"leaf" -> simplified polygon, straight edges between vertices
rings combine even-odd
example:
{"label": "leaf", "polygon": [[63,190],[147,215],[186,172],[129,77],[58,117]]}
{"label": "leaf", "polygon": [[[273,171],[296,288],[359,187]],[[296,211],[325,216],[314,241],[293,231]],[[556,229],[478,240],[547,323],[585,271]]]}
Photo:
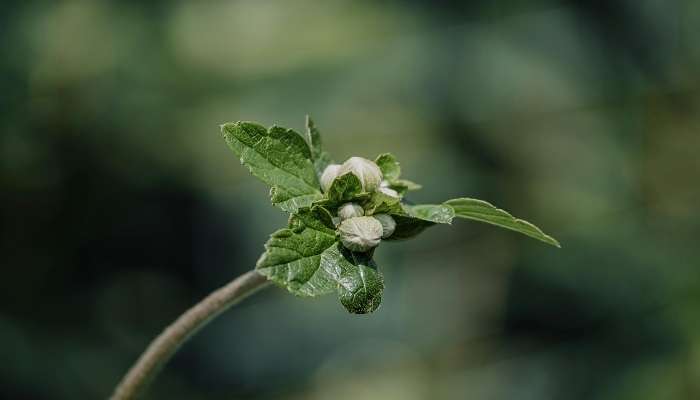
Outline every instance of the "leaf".
{"label": "leaf", "polygon": [[507,212],[494,206],[487,202],[480,200],[468,198],[458,198],[443,203],[448,205],[454,209],[455,217],[465,218],[487,223],[522,233],[526,235],[557,247],[561,247],[560,243],[552,237],[546,234],[534,225],[526,221],[516,218]]}
{"label": "leaf", "polygon": [[271,192],[272,203],[285,211],[292,213],[301,208],[310,206],[313,202],[323,197],[321,193],[317,175],[312,162],[312,157],[309,147],[302,137],[292,130],[279,127],[271,127],[268,131],[258,123],[240,122],[223,124],[221,130],[224,138],[229,146],[251,172],[255,176],[272,187]]}
{"label": "leaf", "polygon": [[372,215],[382,213],[386,213],[390,214],[397,213],[402,213],[403,210],[400,202],[400,198],[388,195],[382,192],[373,192],[368,200],[364,202],[363,207],[366,215]]}
{"label": "leaf", "polygon": [[454,211],[451,207],[444,205],[419,205],[415,206],[403,205],[404,213],[391,214],[397,224],[394,233],[386,240],[403,240],[412,238],[419,234],[427,228],[436,224],[450,224],[454,215]]}
{"label": "leaf", "polygon": [[360,180],[357,176],[351,173],[347,173],[335,179],[326,194],[326,198],[315,202],[314,204],[322,206],[332,210],[336,209],[341,205],[348,202],[362,202],[369,198],[370,194],[363,192]]}
{"label": "leaf", "polygon": [[375,162],[379,167],[382,172],[384,180],[388,182],[388,187],[396,191],[401,195],[405,195],[408,191],[420,189],[422,186],[406,179],[399,179],[401,172],[400,164],[392,154],[388,153],[380,154],[376,159]]}
{"label": "leaf", "polygon": [[306,208],[301,210],[296,214],[292,214],[290,215],[288,224],[289,228],[296,232],[299,232],[308,226],[317,227],[321,228],[322,225],[334,232],[336,228],[333,222],[333,217],[329,210],[322,206],[312,206],[310,209]]}
{"label": "leaf", "polygon": [[385,153],[378,156],[375,161],[382,173],[384,179],[391,182],[399,178],[401,171],[400,165],[396,159],[391,153]]}
{"label": "leaf", "polygon": [[332,163],[332,161],[328,153],[322,150],[322,143],[319,130],[315,126],[313,121],[307,114],[306,119],[306,131],[307,137],[311,150],[311,154],[315,169],[318,176],[321,176],[327,166]]}
{"label": "leaf", "polygon": [[377,309],[381,303],[384,286],[383,277],[369,254],[363,253],[354,253],[344,248],[342,244],[338,243],[323,253],[321,263],[324,269],[338,284],[338,293],[340,301],[349,312],[357,314],[371,313]]}
{"label": "leaf", "polygon": [[347,173],[336,178],[331,185],[328,191],[327,196],[330,201],[338,203],[350,201],[355,198],[363,192],[360,179],[354,173]]}
{"label": "leaf", "polygon": [[451,224],[452,220],[455,216],[455,212],[453,208],[444,204],[439,205],[425,205],[405,206],[404,208],[409,215],[415,218],[435,223],[444,224]]}
{"label": "leaf", "polygon": [[519,232],[557,247],[561,247],[557,240],[544,233],[536,226],[526,221],[514,217],[505,211],[496,207],[485,201],[468,198],[460,198],[447,201],[441,205],[420,205],[412,206],[404,205],[405,214],[392,214],[397,225],[394,233],[388,240],[399,240],[411,238],[417,235],[427,228],[436,224],[450,224],[454,217],[476,220]]}
{"label": "leaf", "polygon": [[427,228],[434,225],[435,223],[411,217],[403,215],[392,215],[396,225],[394,233],[388,238],[383,240],[389,240],[389,241],[410,239],[420,234]]}
{"label": "leaf", "polygon": [[389,187],[397,191],[403,195],[407,192],[421,189],[422,185],[413,182],[409,180],[403,179],[398,179],[391,182]]}
{"label": "leaf", "polygon": [[325,218],[321,213],[321,209],[308,210],[304,209],[290,218],[289,228],[279,230],[272,234],[265,246],[266,250],[258,261],[256,267],[259,272],[277,284],[288,289],[291,293],[301,296],[315,296],[330,293],[336,289],[338,283],[320,266],[322,254],[336,243],[335,229],[323,222]]}
{"label": "leaf", "polygon": [[265,246],[266,250],[257,263],[257,270],[266,277],[295,295],[311,297],[322,295],[337,291],[340,301],[350,313],[366,313],[374,311],[380,304],[384,285],[382,275],[378,272],[370,254],[353,253],[345,249],[337,240],[329,211],[315,206],[312,210],[303,209],[290,218],[289,227],[273,233]]}

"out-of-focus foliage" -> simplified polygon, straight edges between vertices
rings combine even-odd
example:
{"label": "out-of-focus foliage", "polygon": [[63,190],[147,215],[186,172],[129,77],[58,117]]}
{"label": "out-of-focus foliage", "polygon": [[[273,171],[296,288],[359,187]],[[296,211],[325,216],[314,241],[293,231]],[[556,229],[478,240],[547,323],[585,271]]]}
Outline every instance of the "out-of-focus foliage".
{"label": "out-of-focus foliage", "polygon": [[699,398],[700,394],[700,252],[698,248],[700,189],[700,5],[696,0],[587,2],[579,1],[308,1],[152,2],[75,0],[62,2],[5,1],[0,12],[0,256],[0,398],[61,399],[104,398],[149,340],[190,304],[234,276],[253,267],[268,233],[285,223],[286,216],[263,200],[268,190],[241,168],[219,137],[219,122],[244,118],[303,130],[303,114],[311,113],[323,129],[324,147],[340,160],[392,151],[424,190],[408,195],[416,204],[461,196],[484,198],[537,224],[566,244],[559,252],[478,222],[431,228],[419,242],[385,244],[377,258],[389,282],[381,309],[361,319],[338,312],[334,298],[292,301],[281,289],[263,292],[221,317],[183,348],[153,387],[153,398],[420,399],[428,398],[575,399]]}

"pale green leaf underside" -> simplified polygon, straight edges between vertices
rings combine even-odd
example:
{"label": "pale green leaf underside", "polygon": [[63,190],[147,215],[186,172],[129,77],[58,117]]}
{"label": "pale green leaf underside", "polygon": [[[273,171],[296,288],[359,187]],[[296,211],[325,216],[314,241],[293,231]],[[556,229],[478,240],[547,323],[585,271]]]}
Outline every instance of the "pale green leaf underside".
{"label": "pale green leaf underside", "polygon": [[450,224],[454,217],[469,219],[487,223],[518,232],[552,245],[561,247],[557,240],[541,231],[538,227],[526,221],[514,217],[506,211],[500,209],[485,201],[468,198],[459,198],[446,201],[440,205],[422,205],[410,206],[404,205],[404,215],[394,215],[397,226],[392,239],[407,239],[415,236],[426,228],[435,224]]}
{"label": "pale green leaf underside", "polygon": [[408,215],[425,221],[443,224],[450,224],[455,214],[455,212],[453,208],[447,205],[442,204],[440,205],[426,205],[404,206],[404,209]]}
{"label": "pale green leaf underside", "polygon": [[476,199],[466,198],[459,198],[450,200],[444,203],[454,209],[455,215],[457,217],[474,220],[491,224],[521,233],[549,244],[557,247],[561,247],[559,242],[552,237],[546,234],[536,226],[524,220],[516,218],[507,212],[494,206],[488,202]]}
{"label": "pale green leaf underside", "polygon": [[251,122],[224,123],[221,128],[222,134],[229,146],[251,172],[255,176],[272,187],[271,192],[271,199],[273,204],[288,212],[295,212],[301,208],[310,206],[313,202],[322,198],[316,172],[312,160],[311,152],[305,140],[298,134],[291,130],[278,127],[272,127],[268,130],[262,126]]}
{"label": "pale green leaf underside", "polygon": [[275,232],[265,246],[266,250],[257,263],[257,269],[269,279],[296,295],[313,297],[337,291],[340,300],[347,310],[354,313],[365,313],[374,311],[380,303],[383,289],[383,279],[370,258],[365,255],[359,255],[347,251],[337,242],[334,229],[321,222],[323,217],[313,212],[324,212],[320,210],[313,211],[302,210],[299,215],[294,215],[290,222],[290,227]]}
{"label": "pale green leaf underside", "polygon": [[439,223],[444,224],[450,224],[454,216],[454,210],[450,206],[439,204],[441,205],[419,205],[413,206],[407,205],[403,205],[404,212],[400,213],[391,213],[396,223],[395,233],[387,240],[403,240],[413,238],[429,227]]}

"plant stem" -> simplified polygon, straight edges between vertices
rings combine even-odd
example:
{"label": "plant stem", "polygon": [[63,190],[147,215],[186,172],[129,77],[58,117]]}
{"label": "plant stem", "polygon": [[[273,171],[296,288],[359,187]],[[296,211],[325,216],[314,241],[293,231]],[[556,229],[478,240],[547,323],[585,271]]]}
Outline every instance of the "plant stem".
{"label": "plant stem", "polygon": [[129,400],[137,398],[145,389],[171,357],[190,337],[214,318],[234,304],[268,284],[267,278],[252,270],[240,276],[224,286],[213,292],[200,302],[188,310],[169,326],[155,339],[151,343],[146,350],[128,372],[116,388],[110,400]]}

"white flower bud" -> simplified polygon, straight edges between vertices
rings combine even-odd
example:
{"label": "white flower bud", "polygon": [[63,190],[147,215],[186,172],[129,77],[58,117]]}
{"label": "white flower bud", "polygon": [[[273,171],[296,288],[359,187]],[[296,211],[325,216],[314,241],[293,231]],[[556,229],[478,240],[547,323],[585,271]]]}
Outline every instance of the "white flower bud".
{"label": "white flower bud", "polygon": [[339,175],[343,175],[350,172],[351,173],[358,177],[362,185],[362,189],[367,192],[375,191],[379,186],[383,178],[382,173],[377,164],[372,161],[359,157],[352,157],[343,163],[339,171]]}
{"label": "white flower bud", "polygon": [[339,227],[340,237],[343,246],[352,251],[359,252],[365,252],[375,247],[380,243],[383,232],[382,224],[376,219],[372,217],[356,217],[342,221]]}
{"label": "white flower bud", "polygon": [[392,197],[397,198],[401,197],[400,196],[399,194],[396,190],[386,187],[380,187],[379,190],[380,192]]}
{"label": "white flower bud", "polygon": [[361,206],[355,203],[344,203],[338,210],[338,217],[340,217],[341,221],[352,218],[356,217],[360,217],[364,215],[364,211]]}
{"label": "white flower bud", "polygon": [[327,192],[335,179],[335,178],[339,176],[339,171],[341,167],[339,164],[329,164],[325,169],[320,179],[321,188],[325,192]]}
{"label": "white flower bud", "polygon": [[396,227],[396,223],[394,219],[390,215],[386,214],[377,214],[372,216],[379,221],[382,226],[383,230],[382,239],[385,239],[391,236],[394,232]]}

